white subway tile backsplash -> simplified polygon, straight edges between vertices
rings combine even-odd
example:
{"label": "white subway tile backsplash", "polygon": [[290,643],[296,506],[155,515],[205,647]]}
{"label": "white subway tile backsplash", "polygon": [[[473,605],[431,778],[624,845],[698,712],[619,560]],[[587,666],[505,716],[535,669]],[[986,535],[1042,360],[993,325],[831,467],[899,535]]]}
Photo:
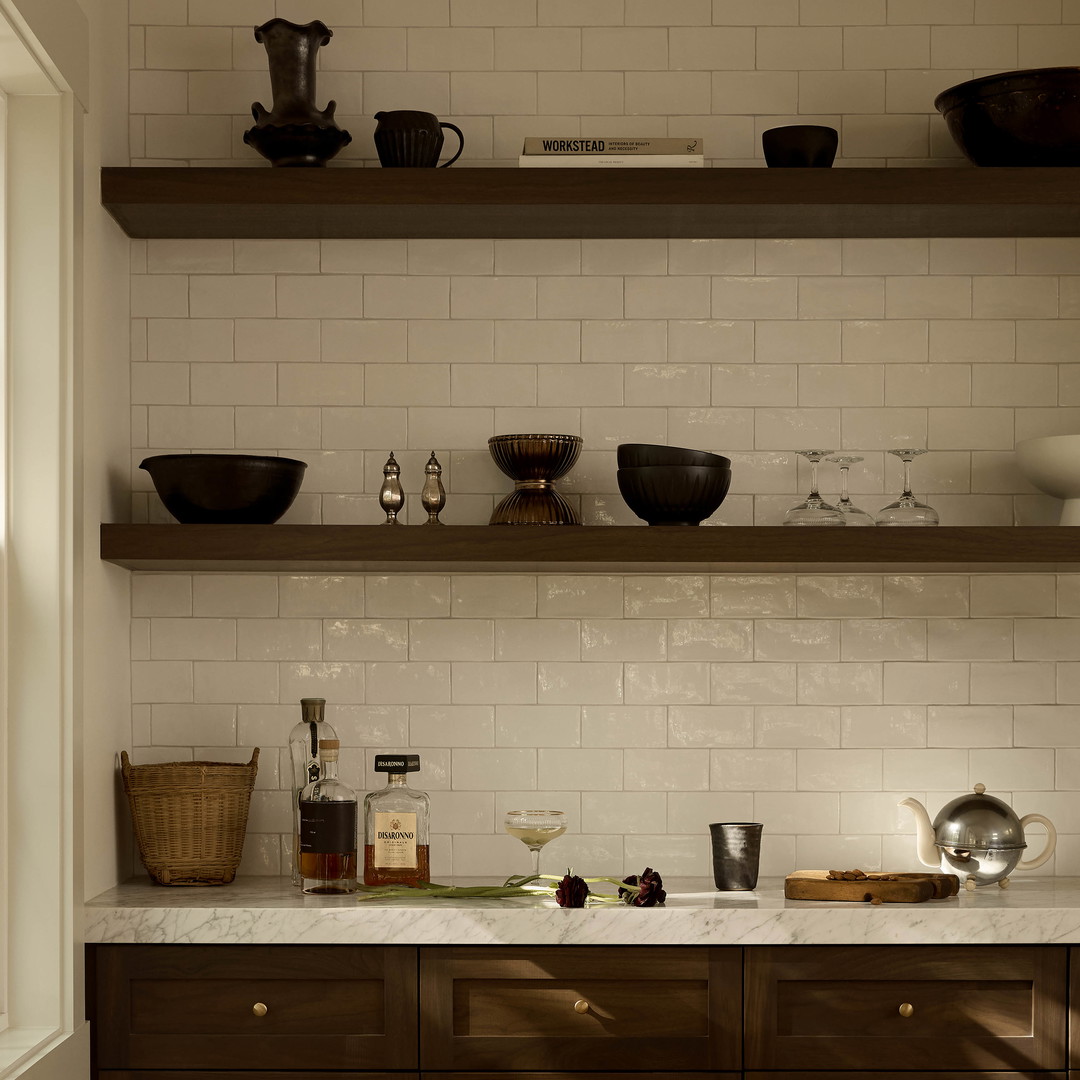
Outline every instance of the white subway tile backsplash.
{"label": "white subway tile backsplash", "polygon": [[495,707],[495,742],[497,746],[520,747],[576,747],[580,745],[581,717],[581,707],[574,705],[530,705],[500,704]]}
{"label": "white subway tile backsplash", "polygon": [[[303,490],[286,521],[376,523],[382,464],[395,449],[409,496],[405,518],[419,522],[418,477],[432,448],[445,466],[446,521],[482,524],[510,484],[486,454],[486,437],[507,430],[581,433],[586,451],[562,486],[589,523],[639,523],[616,494],[614,448],[641,440],[715,450],[734,459],[734,488],[715,520],[724,524],[775,523],[807,484],[793,451],[812,444],[843,447],[865,458],[850,477],[856,501],[872,512],[899,491],[899,465],[881,452],[906,444],[931,447],[912,475],[949,525],[1056,521],[1058,502],[1033,492],[1014,465],[1015,439],[1080,428],[1080,378],[1073,374],[1080,309],[1080,243],[1072,238],[474,239],[149,240],[131,242],[133,513],[137,520],[170,521],[137,465],[147,450],[240,449],[297,455],[310,462]],[[708,873],[708,821],[757,818],[768,823],[763,868],[781,874],[795,864],[913,864],[910,818],[894,806],[901,791],[937,800],[976,781],[1023,789],[1040,810],[1055,786],[1070,790],[1080,649],[1068,617],[1080,614],[1078,579],[1042,574],[677,574],[135,575],[132,582],[133,743],[149,756],[267,752],[261,794],[281,780],[273,760],[303,694],[322,695],[365,783],[361,748],[420,747],[435,800],[436,872],[494,874],[525,854],[499,828],[504,799],[562,804],[573,820],[558,857],[621,872],[664,852],[663,872]],[[760,131],[787,122],[827,123],[841,131],[840,165],[960,164],[932,98],[943,88],[988,70],[1066,61],[1076,4],[1033,0],[1020,16],[1004,0],[679,0],[420,0],[405,11],[386,2],[230,1],[136,0],[131,12],[130,155],[157,164],[261,164],[241,142],[243,101],[269,100],[265,54],[249,28],[273,16],[326,19],[336,38],[320,55],[321,100],[335,96],[354,139],[342,162],[374,165],[371,114],[404,101],[463,126],[468,165],[513,164],[525,135],[703,136],[710,165],[761,165]],[[289,856],[286,800],[262,799],[244,873],[276,873]],[[838,476],[829,465],[822,489],[834,495]]]}
{"label": "white subway tile backsplash", "polygon": [[564,749],[542,748],[536,751],[537,761],[537,782],[539,786],[551,791],[621,791],[623,787],[623,751],[619,749]]}

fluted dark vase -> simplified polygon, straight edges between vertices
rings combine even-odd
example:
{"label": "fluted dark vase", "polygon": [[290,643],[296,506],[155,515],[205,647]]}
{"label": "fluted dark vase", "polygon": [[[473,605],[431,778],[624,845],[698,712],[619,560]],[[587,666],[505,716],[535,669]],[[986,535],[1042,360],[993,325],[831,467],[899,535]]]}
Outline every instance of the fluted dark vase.
{"label": "fluted dark vase", "polygon": [[315,107],[316,61],[317,50],[328,43],[334,32],[319,20],[301,26],[278,17],[254,29],[255,39],[264,45],[268,56],[273,102],[272,110],[268,111],[259,101],[251,104],[255,126],[244,133],[244,141],[277,166],[321,167],[351,141],[351,135],[338,127],[333,118],[337,103],[331,99],[324,111]]}

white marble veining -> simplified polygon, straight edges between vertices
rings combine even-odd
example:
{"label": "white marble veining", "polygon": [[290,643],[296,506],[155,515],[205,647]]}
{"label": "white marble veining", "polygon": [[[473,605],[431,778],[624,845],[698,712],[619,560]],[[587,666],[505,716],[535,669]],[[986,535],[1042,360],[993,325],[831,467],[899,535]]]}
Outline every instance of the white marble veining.
{"label": "white marble veining", "polygon": [[719,893],[703,878],[670,881],[666,906],[648,909],[606,905],[579,910],[562,910],[550,899],[475,900],[417,899],[379,901],[303,896],[283,878],[246,878],[221,888],[165,888],[137,879],[103,893],[86,904],[85,941],[95,943],[264,944],[494,944],[521,945],[714,944],[719,945],[1080,943],[1080,878],[1026,878],[1014,881],[1008,890],[986,887],[948,899],[909,904],[834,903],[785,900],[782,879],[765,879],[753,893]]}

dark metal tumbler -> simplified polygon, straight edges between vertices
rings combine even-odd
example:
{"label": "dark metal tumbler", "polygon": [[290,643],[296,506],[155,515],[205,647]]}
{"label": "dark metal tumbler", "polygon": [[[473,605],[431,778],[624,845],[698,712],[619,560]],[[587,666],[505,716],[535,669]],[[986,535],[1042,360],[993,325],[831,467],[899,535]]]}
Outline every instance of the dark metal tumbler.
{"label": "dark metal tumbler", "polygon": [[722,891],[747,891],[757,888],[761,834],[763,825],[759,823],[734,822],[709,824],[712,837],[713,874],[716,889]]}

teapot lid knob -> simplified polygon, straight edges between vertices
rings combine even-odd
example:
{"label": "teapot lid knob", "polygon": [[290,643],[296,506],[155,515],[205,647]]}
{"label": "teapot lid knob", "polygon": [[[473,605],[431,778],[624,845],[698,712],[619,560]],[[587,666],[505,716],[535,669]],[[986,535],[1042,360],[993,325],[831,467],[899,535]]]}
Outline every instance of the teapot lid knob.
{"label": "teapot lid knob", "polygon": [[980,783],[975,784],[973,789],[976,794],[981,795],[985,793],[986,789],[985,785]]}

